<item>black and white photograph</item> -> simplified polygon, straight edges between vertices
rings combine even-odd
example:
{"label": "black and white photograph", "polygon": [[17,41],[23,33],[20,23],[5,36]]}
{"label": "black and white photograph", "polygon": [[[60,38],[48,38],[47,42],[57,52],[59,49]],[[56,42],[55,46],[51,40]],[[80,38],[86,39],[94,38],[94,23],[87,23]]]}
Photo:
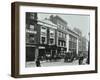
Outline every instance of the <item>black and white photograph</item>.
{"label": "black and white photograph", "polygon": [[65,66],[72,65],[89,65],[90,61],[90,55],[89,57],[90,51],[90,38],[89,40],[90,34],[90,17],[89,15],[85,15],[79,14],[81,15],[73,14],[65,14],[51,13],[47,13],[31,12],[27,12],[25,13],[26,19],[26,26],[25,30],[26,38],[26,46],[25,44],[26,50],[26,61],[25,66],[28,67],[47,67],[56,66],[60,66],[67,65]]}
{"label": "black and white photograph", "polygon": [[37,3],[32,3],[16,2],[12,4],[12,57],[12,76],[17,77],[30,77],[47,76],[64,75],[75,74],[96,73],[97,73],[97,7],[93,6],[88,6],[68,5],[47,4]]}

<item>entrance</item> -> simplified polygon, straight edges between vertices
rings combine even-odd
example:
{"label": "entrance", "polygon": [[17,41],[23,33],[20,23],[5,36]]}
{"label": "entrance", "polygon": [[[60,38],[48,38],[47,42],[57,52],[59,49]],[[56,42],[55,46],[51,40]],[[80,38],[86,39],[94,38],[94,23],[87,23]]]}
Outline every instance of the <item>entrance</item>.
{"label": "entrance", "polygon": [[26,61],[35,61],[35,47],[26,47]]}
{"label": "entrance", "polygon": [[46,55],[45,53],[45,49],[39,49],[39,58],[42,60],[44,60]]}

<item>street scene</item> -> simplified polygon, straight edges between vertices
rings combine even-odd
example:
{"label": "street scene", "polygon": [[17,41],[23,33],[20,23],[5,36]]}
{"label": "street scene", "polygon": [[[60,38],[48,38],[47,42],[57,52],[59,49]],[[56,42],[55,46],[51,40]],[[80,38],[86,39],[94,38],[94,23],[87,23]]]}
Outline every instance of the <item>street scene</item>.
{"label": "street scene", "polygon": [[30,12],[26,12],[26,30],[25,36],[26,34],[26,61],[25,66],[28,67],[47,67],[54,66],[58,66],[81,65],[89,65],[90,63],[90,46],[89,35],[90,37],[89,30],[89,16],[85,15],[80,15],[62,14],[44,13]]}
{"label": "street scene", "polygon": [[[64,59],[63,59],[59,61],[54,62],[56,61],[51,62],[43,61],[40,62],[40,63],[42,67],[47,67],[50,66],[48,67],[53,66],[61,66],[70,65],[68,66],[73,65],[79,65],[79,60],[75,60],[72,62],[64,62]],[[36,63],[34,62],[27,62],[26,65],[26,67],[36,67]],[[86,60],[87,59],[84,59],[81,65],[87,65]]]}

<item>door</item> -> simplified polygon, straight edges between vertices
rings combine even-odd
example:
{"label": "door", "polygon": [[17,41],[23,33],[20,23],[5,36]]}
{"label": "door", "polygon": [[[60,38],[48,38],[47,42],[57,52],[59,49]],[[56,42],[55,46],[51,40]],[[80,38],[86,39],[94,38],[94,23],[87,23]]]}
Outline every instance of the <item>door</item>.
{"label": "door", "polygon": [[34,61],[35,59],[35,47],[26,47],[26,61]]}

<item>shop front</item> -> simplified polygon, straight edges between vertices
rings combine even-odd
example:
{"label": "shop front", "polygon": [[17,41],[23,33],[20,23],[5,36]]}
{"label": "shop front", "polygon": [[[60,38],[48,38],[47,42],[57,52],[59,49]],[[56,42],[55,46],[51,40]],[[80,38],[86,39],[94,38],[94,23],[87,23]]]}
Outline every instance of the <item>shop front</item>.
{"label": "shop front", "polygon": [[26,61],[35,61],[35,46],[29,45],[27,46],[26,47]]}
{"label": "shop front", "polygon": [[41,61],[45,60],[46,50],[45,51],[45,46],[39,46],[39,55],[38,55]]}
{"label": "shop front", "polygon": [[46,48],[46,57],[48,60],[48,57],[50,61],[53,61],[57,55],[57,47],[54,45],[48,45]]}
{"label": "shop front", "polygon": [[58,47],[57,53],[58,51],[57,55],[58,53],[59,57],[64,58],[67,48],[65,47]]}

